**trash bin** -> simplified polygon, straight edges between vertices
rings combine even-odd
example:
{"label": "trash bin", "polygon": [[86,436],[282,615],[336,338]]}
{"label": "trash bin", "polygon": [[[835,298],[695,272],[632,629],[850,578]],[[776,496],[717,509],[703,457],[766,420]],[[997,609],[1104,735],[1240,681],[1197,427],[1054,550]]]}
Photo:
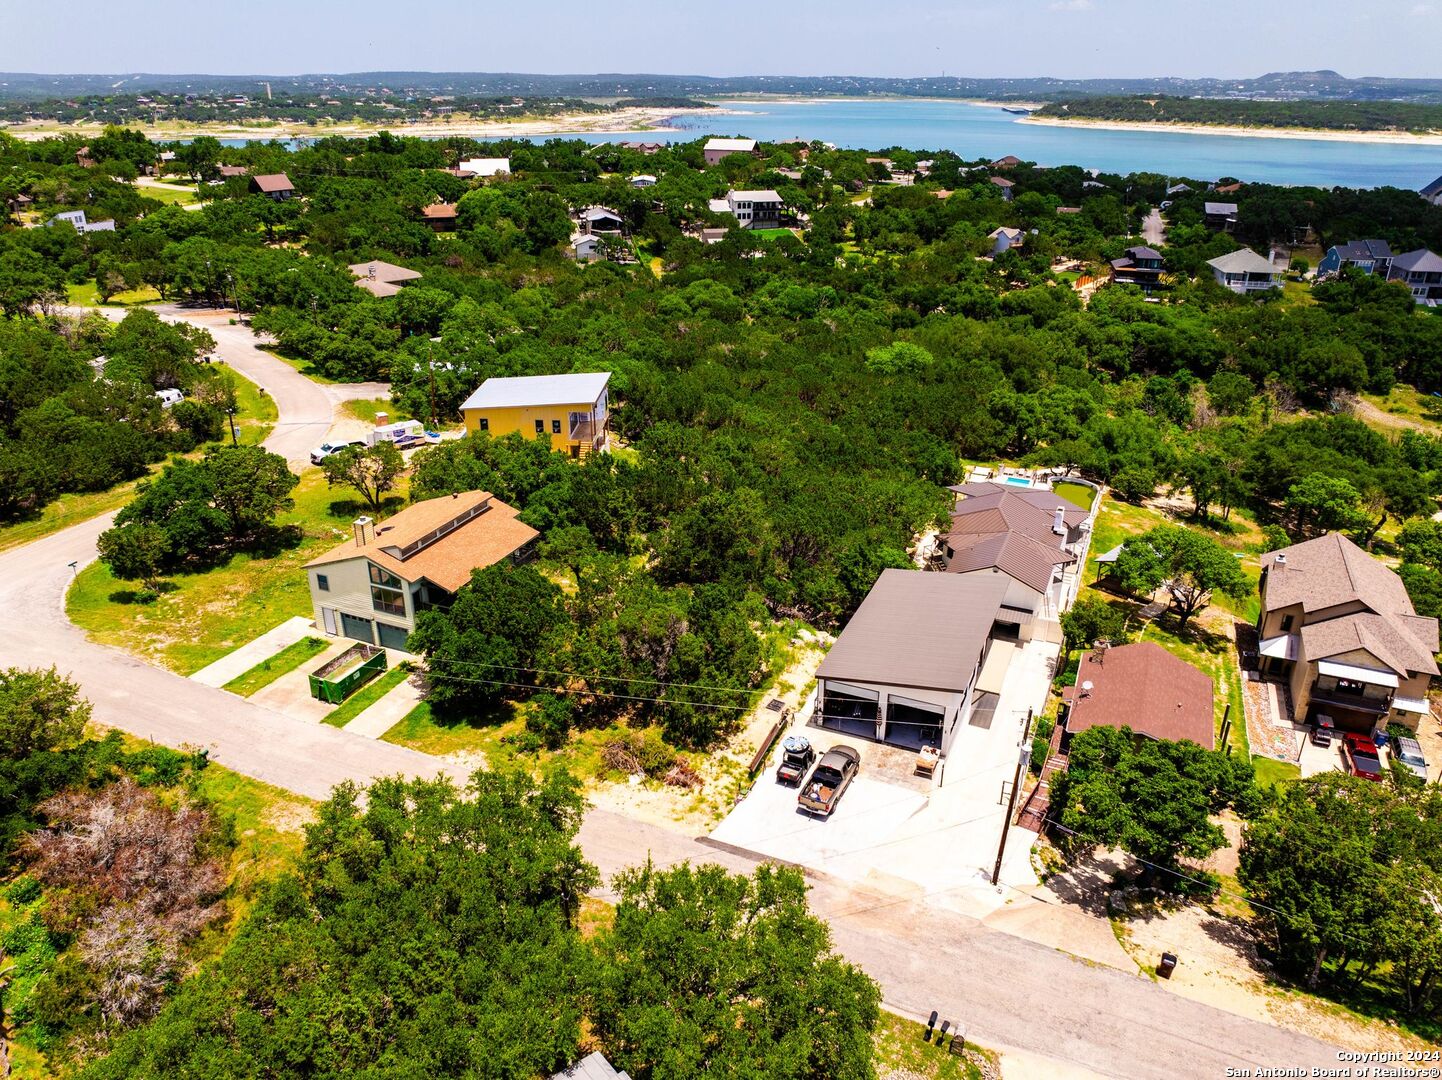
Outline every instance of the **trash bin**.
{"label": "trash bin", "polygon": [[1175,954],[1168,952],[1163,952],[1157,968],[1157,973],[1160,977],[1169,979],[1171,976],[1178,962],[1178,958]]}

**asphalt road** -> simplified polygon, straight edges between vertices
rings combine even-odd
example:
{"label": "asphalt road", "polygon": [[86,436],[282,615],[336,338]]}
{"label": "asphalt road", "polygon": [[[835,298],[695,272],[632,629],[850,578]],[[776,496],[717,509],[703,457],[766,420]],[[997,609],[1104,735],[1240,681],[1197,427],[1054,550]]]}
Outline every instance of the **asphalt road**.
{"label": "asphalt road", "polygon": [[1158,249],[1165,244],[1165,223],[1159,210],[1153,207],[1142,223],[1142,234],[1148,245]]}
{"label": "asphalt road", "polygon": [[[920,900],[902,900],[815,877],[812,907],[831,924],[836,948],[878,980],[890,1007],[921,1019],[936,1008],[975,1041],[1005,1049],[1012,1047],[1056,1065],[1036,1075],[1060,1075],[1079,1068],[1114,1077],[1221,1077],[1229,1065],[1313,1066],[1335,1063],[1335,1049],[1315,1040],[1189,1001],[1141,977],[1087,963]],[[11,629],[0,644],[0,665],[60,667],[80,683],[100,722],[168,746],[208,746],[214,760],[238,772],[309,797],[323,798],[336,783],[396,774],[430,776],[447,770],[433,757],[324,726],[304,723],[91,642],[64,617],[64,594],[73,570],[95,558],[95,537],[110,524],[107,515],[0,555],[0,608],[10,616]],[[212,331],[223,359],[275,396],[281,419],[266,445],[298,464],[329,427],[332,403],[326,391],[254,346],[247,329],[229,326],[224,316],[183,314]],[[748,871],[756,860],[701,844],[693,838],[595,809],[588,814],[579,839],[586,854],[607,876],[651,858],[660,866],[694,858]]]}

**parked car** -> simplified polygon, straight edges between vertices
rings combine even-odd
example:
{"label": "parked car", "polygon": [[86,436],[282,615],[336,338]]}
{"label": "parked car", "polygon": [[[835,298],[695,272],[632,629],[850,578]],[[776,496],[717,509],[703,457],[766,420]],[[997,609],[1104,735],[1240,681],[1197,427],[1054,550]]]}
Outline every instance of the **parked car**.
{"label": "parked car", "polygon": [[835,809],[840,798],[859,770],[860,752],[849,746],[838,744],[824,754],[803,786],[798,798],[798,805],[804,811],[829,817]]}
{"label": "parked car", "polygon": [[1389,758],[1398,762],[1426,783],[1428,776],[1427,765],[1420,744],[1416,739],[1408,737],[1398,737],[1389,743]]}
{"label": "parked car", "polygon": [[180,402],[184,399],[184,392],[178,389],[171,388],[155,391],[154,396],[160,400],[162,407],[167,409]]}
{"label": "parked car", "polygon": [[1361,734],[1347,733],[1344,737],[1345,756],[1351,775],[1379,782],[1383,779],[1381,762],[1376,745],[1370,737]]}
{"label": "parked car", "polygon": [[1318,715],[1310,735],[1311,742],[1316,746],[1326,748],[1331,746],[1335,730],[1333,722],[1329,716]]}
{"label": "parked car", "polygon": [[342,450],[352,447],[365,447],[365,442],[358,440],[339,442],[326,442],[313,449],[310,454],[310,459],[313,464],[319,465],[325,458]]}
{"label": "parked car", "polygon": [[815,750],[804,736],[796,735],[789,735],[783,740],[781,760],[776,773],[777,782],[798,787],[817,758]]}

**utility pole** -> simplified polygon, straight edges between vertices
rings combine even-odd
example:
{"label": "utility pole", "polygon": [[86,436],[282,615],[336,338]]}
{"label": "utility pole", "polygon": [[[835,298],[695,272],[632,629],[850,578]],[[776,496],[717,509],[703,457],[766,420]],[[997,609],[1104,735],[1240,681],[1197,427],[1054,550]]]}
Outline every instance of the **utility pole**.
{"label": "utility pole", "polygon": [[1028,708],[1012,787],[1003,824],[998,851],[991,880],[993,887],[998,883],[1008,833],[1015,806],[1021,776],[1030,759],[1030,745],[1028,741],[1032,722],[1032,710]]}

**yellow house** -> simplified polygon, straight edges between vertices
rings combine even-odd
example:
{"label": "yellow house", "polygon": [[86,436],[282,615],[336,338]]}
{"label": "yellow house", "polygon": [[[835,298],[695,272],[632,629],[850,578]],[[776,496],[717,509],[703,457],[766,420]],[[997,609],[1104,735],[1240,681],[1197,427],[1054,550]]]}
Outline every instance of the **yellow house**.
{"label": "yellow house", "polygon": [[578,458],[605,448],[609,424],[607,389],[609,372],[487,379],[460,407],[467,432],[485,432],[496,438],[517,432],[524,437],[544,440],[551,449]]}

